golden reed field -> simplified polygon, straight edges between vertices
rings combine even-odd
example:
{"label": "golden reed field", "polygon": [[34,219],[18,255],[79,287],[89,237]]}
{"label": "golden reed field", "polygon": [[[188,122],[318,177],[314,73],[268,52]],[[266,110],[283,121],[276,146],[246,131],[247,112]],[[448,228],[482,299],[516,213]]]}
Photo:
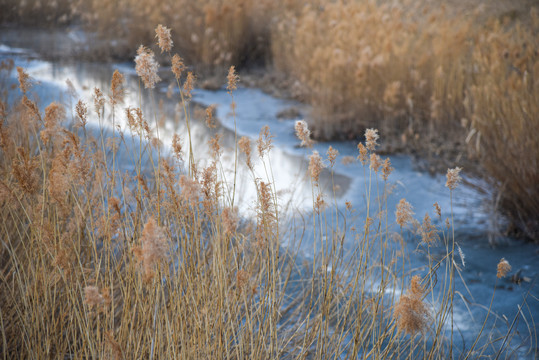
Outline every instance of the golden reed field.
{"label": "golden reed field", "polygon": [[[512,221],[510,231],[537,242],[539,230],[539,13],[531,1],[473,4],[451,1],[442,6],[436,1],[249,1],[152,1],[29,1],[0,2],[0,22],[13,26],[31,23],[39,13],[43,27],[77,24],[111,42],[110,58],[135,59],[133,66],[140,79],[139,94],[152,98],[164,65],[175,82],[188,134],[174,134],[170,154],[162,149],[158,114],[143,113],[142,107],[123,107],[125,78],[116,70],[108,88],[94,90],[93,99],[79,99],[72,112],[59,102],[40,104],[30,91],[35,84],[25,69],[3,60],[0,75],[17,70],[18,87],[3,86],[0,101],[0,209],[2,242],[0,252],[0,355],[4,358],[67,359],[272,358],[457,359],[533,357],[537,355],[536,324],[524,314],[527,308],[537,306],[537,298],[525,297],[519,309],[527,324],[528,334],[515,332],[516,317],[503,326],[491,309],[499,282],[512,268],[504,258],[484,276],[496,278],[490,303],[476,305],[486,310],[472,336],[463,341],[455,325],[454,302],[465,296],[454,288],[466,261],[455,238],[452,208],[442,209],[436,203],[432,213],[415,221],[412,205],[403,198],[396,208],[387,208],[392,167],[386,152],[409,152],[425,159],[442,159],[447,169],[447,195],[451,200],[461,181],[459,162],[466,164],[466,171],[486,179],[496,191],[498,210]],[[316,140],[359,138],[357,158],[368,181],[365,188],[366,209],[359,222],[352,203],[344,211],[324,197],[319,178],[324,170],[333,179],[333,168],[340,155],[331,146],[325,155],[313,150],[308,167],[312,190],[312,212],[303,224],[287,220],[278,205],[271,165],[272,129],[262,128],[258,141],[235,135],[233,177],[223,178],[223,148],[217,134],[208,145],[214,154],[206,167],[200,166],[192,150],[191,95],[198,77],[216,79],[226,86],[232,104],[242,73],[261,68],[282,83],[283,92],[313,106],[308,120],[295,123],[299,146],[309,147]],[[256,162],[266,167],[266,178],[251,177],[257,193],[254,219],[244,219],[237,213],[236,174],[240,162],[252,170]],[[413,238],[426,258],[419,276],[398,245]],[[112,135],[87,127],[90,115],[112,125]],[[314,243],[314,258],[305,258],[299,249],[305,240]],[[123,132],[114,126],[119,117],[126,117],[130,132]],[[126,172],[116,156],[123,151],[133,171]],[[213,127],[211,107],[207,112],[208,127]],[[352,248],[344,246],[346,236],[354,239]],[[396,215],[396,224],[388,222],[388,212]]]}
{"label": "golden reed field", "polygon": [[539,18],[537,5],[533,0],[501,1],[372,1],[228,0],[92,1],[58,0],[52,2],[33,0],[5,0],[1,5],[3,22],[26,24],[40,21],[49,26],[76,21],[114,43],[92,55],[98,57],[133,58],[139,45],[154,43],[153,28],[160,23],[173,28],[172,36],[176,49],[199,76],[216,75],[222,77],[232,64],[240,69],[263,67],[269,73],[278,74],[289,94],[314,106],[309,121],[316,139],[341,139],[361,136],[367,127],[377,127],[386,135],[388,151],[411,152],[431,162],[454,166],[459,161],[470,160],[466,170],[487,178],[498,191],[497,208],[513,222],[510,230],[531,239],[538,239],[539,186],[539,140],[534,134],[538,133],[538,45]]}

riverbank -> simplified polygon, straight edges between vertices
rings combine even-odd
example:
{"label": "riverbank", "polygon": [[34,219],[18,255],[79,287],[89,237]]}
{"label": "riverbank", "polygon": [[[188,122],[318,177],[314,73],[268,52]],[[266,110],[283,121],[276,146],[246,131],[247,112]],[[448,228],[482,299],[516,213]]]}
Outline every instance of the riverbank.
{"label": "riverbank", "polygon": [[[301,357],[310,354],[377,354],[389,356],[447,357],[447,349],[474,357],[481,351],[494,354],[499,350],[525,358],[535,356],[533,334],[518,336],[505,347],[499,339],[515,330],[527,334],[526,321],[536,316],[536,306],[516,308],[530,294],[536,298],[537,254],[532,246],[507,239],[492,250],[488,241],[489,215],[481,207],[481,197],[473,188],[461,183],[451,194],[444,178],[415,171],[407,157],[390,156],[393,169],[388,181],[356,160],[358,142],[315,143],[313,149],[300,148],[294,134],[295,112],[286,110],[303,105],[269,96],[258,90],[239,87],[233,91],[191,89],[192,99],[205,107],[216,103],[215,113],[224,128],[212,128],[192,109],[190,131],[177,104],[181,95],[164,81],[153,90],[144,90],[131,62],[118,64],[86,63],[58,64],[38,59],[25,49],[7,49],[35,80],[26,95],[50,110],[41,112],[42,125],[29,102],[8,112],[1,158],[3,194],[17,197],[1,204],[4,228],[9,229],[9,251],[2,253],[6,271],[29,275],[27,280],[10,276],[2,294],[2,313],[11,320],[2,328],[8,353],[97,357],[96,354],[150,357],[153,351],[163,357],[200,356],[219,351],[261,358]],[[419,276],[427,295],[420,309],[429,319],[422,339],[396,332],[403,326],[392,307],[420,291],[410,274]],[[89,104],[86,126],[102,126],[104,131],[89,132],[54,119],[64,105],[67,117],[77,98]],[[394,212],[400,197],[410,202],[418,219],[398,230]],[[495,267],[502,256],[515,266],[509,277],[495,281]],[[253,168],[248,166],[245,146],[235,155],[234,143],[245,135],[251,142]],[[324,158],[326,169],[317,179],[312,157],[314,149]],[[140,170],[140,151],[156,159],[147,173]],[[125,101],[112,117],[111,103],[116,91]],[[198,169],[195,176],[186,165],[191,145]],[[330,145],[340,153],[333,167],[325,155]],[[121,87],[110,85],[115,68],[124,76]],[[132,110],[130,123],[124,112],[126,107],[143,109],[143,122]],[[494,287],[497,294],[487,320],[484,310]],[[106,111],[95,101],[95,88],[103,89]],[[18,93],[16,70],[9,74],[11,94]],[[516,325],[497,322],[501,313],[517,321]],[[345,177],[347,182],[333,198],[331,189]],[[258,135],[263,125],[269,125],[273,138]],[[464,338],[448,342],[453,326]],[[74,112],[70,118],[80,126],[84,112]],[[450,280],[452,265],[464,282]],[[481,336],[482,320],[493,332]],[[132,148],[125,139],[133,138],[143,146]],[[388,344],[372,339],[382,331]],[[447,249],[451,242],[460,248],[459,255]],[[36,127],[39,137],[20,129]],[[478,337],[478,348],[463,345]],[[162,251],[163,238],[170,247],[165,257]],[[176,133],[184,150],[172,144]],[[127,156],[118,157],[115,146],[120,146]],[[41,319],[37,322],[27,322],[30,313]],[[221,331],[232,335],[214,341]],[[78,176],[89,168],[95,176]],[[54,346],[39,346],[44,337]],[[463,296],[449,300],[452,291]],[[53,181],[69,185],[54,188]],[[236,223],[235,204],[241,217]],[[265,151],[258,153],[257,139]],[[56,318],[58,312],[73,316]],[[168,67],[158,73],[163,79]],[[455,236],[446,228],[446,218]],[[357,333],[364,341],[354,342]],[[288,112],[290,119],[277,115]],[[438,202],[440,215],[432,204]],[[232,95],[236,104],[232,113]]]}
{"label": "riverbank", "polygon": [[[342,127],[336,119],[342,118],[337,108],[330,114],[319,108],[324,102],[313,101],[312,91],[318,91],[316,86],[300,80],[297,76],[290,76],[290,71],[278,70],[278,64],[263,67],[248,66],[240,73],[243,85],[260,88],[274,96],[296,100],[306,104],[287,109],[289,115],[305,118],[312,128],[315,139],[322,140],[334,139],[359,141],[366,127],[378,127],[386,140],[379,152],[386,154],[407,154],[413,157],[418,168],[431,173],[443,173],[448,168],[461,165],[470,176],[486,179],[497,191],[495,206],[510,221],[499,230],[503,233],[519,234],[531,239],[536,238],[534,229],[538,226],[534,211],[536,196],[528,196],[533,191],[538,175],[537,167],[528,167],[527,163],[534,163],[535,138],[526,140],[526,134],[532,134],[538,122],[533,110],[526,110],[531,117],[520,124],[516,123],[499,124],[500,132],[490,130],[491,136],[504,138],[508,127],[518,126],[518,134],[512,131],[514,137],[520,137],[518,141],[505,141],[506,145],[512,147],[510,151],[492,150],[492,140],[484,137],[488,131],[471,124],[469,118],[482,119],[473,114],[457,121],[458,115],[452,114],[453,118],[439,124],[424,123],[413,114],[408,114],[407,126],[403,128],[401,120],[396,120],[391,116],[379,114],[374,121],[365,121],[368,117],[359,110],[347,111],[353,116],[352,127]],[[49,30],[49,41],[43,41],[44,32],[39,29],[4,27],[1,37],[6,40],[17,38],[21,46],[35,49],[40,57],[58,62],[94,61],[109,62],[116,58],[122,58],[129,43],[126,39],[101,38],[97,35],[83,31],[78,26]],[[220,76],[204,71],[196,82],[203,88],[216,89],[221,87]],[[526,104],[533,105],[537,90],[532,90],[532,96]],[[327,94],[338,94],[347,90],[339,89],[329,90]],[[365,87],[359,83],[355,88]],[[320,127],[320,121],[324,122],[324,127]],[[324,130],[328,126],[335,130]],[[449,129],[445,124],[452,124]]]}

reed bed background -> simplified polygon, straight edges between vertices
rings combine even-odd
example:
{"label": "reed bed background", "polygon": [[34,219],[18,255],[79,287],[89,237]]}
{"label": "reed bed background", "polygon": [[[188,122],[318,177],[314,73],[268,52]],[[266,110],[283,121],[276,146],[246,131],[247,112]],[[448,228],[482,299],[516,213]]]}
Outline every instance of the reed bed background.
{"label": "reed bed background", "polygon": [[[144,114],[139,107],[124,107],[124,76],[116,70],[109,89],[95,89],[93,99],[80,99],[72,111],[54,102],[43,108],[31,94],[32,81],[23,68],[17,68],[20,88],[9,87],[3,94],[18,92],[18,100],[0,102],[0,207],[2,232],[0,298],[0,346],[3,358],[209,358],[409,358],[477,358],[485,355],[510,357],[521,346],[529,350],[521,355],[533,357],[536,346],[534,328],[520,339],[511,324],[489,327],[490,306],[476,327],[472,342],[456,346],[457,328],[453,316],[456,283],[463,258],[453,233],[452,209],[434,209],[420,221],[414,220],[413,207],[403,198],[395,210],[386,208],[392,164],[378,155],[379,130],[368,129],[358,147],[358,158],[369,181],[365,189],[367,209],[359,215],[349,203],[344,212],[325,196],[318,180],[323,170],[331,173],[339,153],[330,147],[325,157],[313,151],[308,168],[312,184],[312,220],[301,225],[301,217],[284,219],[273,188],[271,171],[263,175],[254,173],[252,163],[263,162],[271,170],[271,129],[263,128],[256,144],[247,138],[237,139],[233,177],[223,177],[219,136],[211,141],[212,160],[202,168],[191,150],[190,94],[194,78],[178,55],[173,55],[169,29],[160,26],[157,31],[160,49],[166,53],[179,90],[178,100],[183,109],[188,132],[174,138],[168,152],[159,138],[159,114]],[[240,160],[251,170],[258,195],[253,218],[239,218],[235,193],[237,165]],[[143,91],[153,99],[153,88],[160,78],[153,50],[140,46],[135,60]],[[423,269],[410,269],[403,249],[405,241],[416,241],[426,255]],[[460,168],[448,169],[446,184],[450,198],[458,189]],[[311,141],[307,123],[297,122],[298,143],[308,146]],[[238,77],[231,66],[226,83],[232,103]],[[511,265],[503,259],[490,276],[505,277]],[[314,245],[313,258],[305,258],[299,248],[307,241]],[[397,224],[388,223],[388,211],[396,212]],[[128,120],[126,129],[116,126],[121,116]],[[2,63],[1,71],[13,71],[13,63]],[[90,120],[110,126],[94,129]],[[434,249],[443,251],[443,257],[430,256]]]}

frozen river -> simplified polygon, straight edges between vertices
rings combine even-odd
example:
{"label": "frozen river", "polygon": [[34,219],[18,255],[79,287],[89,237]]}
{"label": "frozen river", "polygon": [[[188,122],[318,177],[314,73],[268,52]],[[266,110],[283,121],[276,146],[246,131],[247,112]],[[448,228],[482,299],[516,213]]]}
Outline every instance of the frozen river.
{"label": "frozen river", "polygon": [[[479,181],[467,177],[465,168],[462,174],[466,181],[455,190],[452,204],[456,240],[465,256],[465,264],[460,271],[469,293],[459,278],[457,282],[457,291],[463,296],[455,296],[455,320],[466,344],[466,334],[476,332],[484,318],[494,287],[497,263],[503,256],[513,267],[510,277],[499,280],[492,311],[499,316],[490,316],[489,327],[495,323],[502,333],[507,331],[516,315],[515,327],[521,339],[514,342],[523,345],[522,349],[515,348],[515,357],[531,357],[522,355],[529,346],[536,343],[528,338],[530,329],[535,337],[536,326],[532,319],[539,319],[539,288],[536,283],[539,267],[539,250],[537,246],[499,235],[493,242],[494,216],[486,202],[489,195],[476,189],[489,187]],[[256,141],[261,128],[267,124],[274,136],[273,147],[265,165],[260,161],[255,161],[255,177],[272,181],[279,196],[281,213],[289,217],[301,215],[306,219],[312,219],[312,186],[307,172],[309,155],[316,149],[323,157],[330,145],[341,153],[335,166],[333,180],[327,170],[320,181],[328,203],[336,203],[341,212],[345,212],[346,202],[350,202],[357,211],[348,221],[357,221],[356,227],[362,228],[366,209],[365,186],[368,180],[359,161],[344,165],[339,158],[357,156],[357,142],[315,143],[313,149],[300,148],[294,133],[294,124],[297,119],[279,119],[277,114],[292,107],[308,110],[302,105],[269,96],[258,89],[240,88],[233,93],[236,104],[236,124],[238,137],[247,136]],[[108,91],[113,70],[118,69],[127,76],[127,93],[124,106],[138,106],[139,82],[132,63],[93,63],[43,60],[31,42],[19,40],[5,33],[0,36],[0,60],[13,59],[16,66],[24,67],[35,81],[32,90],[43,108],[52,101],[61,101],[70,109],[78,100],[68,92],[67,79],[73,85],[78,97],[90,104],[94,87]],[[399,233],[399,227],[394,221],[394,211],[400,199],[405,198],[413,206],[416,218],[421,221],[426,212],[435,218],[433,205],[436,201],[441,206],[443,219],[450,216],[451,205],[449,191],[445,186],[445,174],[432,176],[427,173],[415,170],[412,160],[407,156],[395,155],[390,157],[394,170],[388,181],[391,193],[387,200],[389,231]],[[208,141],[216,131],[221,133],[224,147],[222,162],[224,169],[233,168],[234,120],[231,114],[231,98],[224,88],[216,91],[194,89],[193,101],[203,106],[216,105],[216,114],[221,126],[211,132],[203,122],[194,121],[192,125],[193,152],[196,160],[203,166],[209,157]],[[158,112],[166,114],[160,138],[166,148],[170,146],[173,133],[181,134],[186,139],[186,129],[173,101],[166,97],[168,82],[158,84],[155,99],[143,98],[144,107],[149,113],[157,111],[159,99],[164,101]],[[245,166],[241,164],[237,190],[238,204],[243,217],[255,216],[256,189],[253,184],[252,175]],[[405,232],[405,251],[410,258],[411,266],[420,274],[426,262],[425,255],[417,251],[419,237]],[[312,257],[312,244],[307,241],[302,244],[303,255],[308,259]],[[123,114],[117,118],[117,125],[126,130],[126,123]],[[16,84],[16,70],[7,79],[8,83]],[[224,171],[223,175],[229,182],[233,175],[231,171]],[[345,236],[347,242],[355,241],[354,236]],[[371,196],[371,206],[375,206],[376,196]],[[336,190],[333,198],[332,180]],[[307,234],[304,239],[313,239]]]}

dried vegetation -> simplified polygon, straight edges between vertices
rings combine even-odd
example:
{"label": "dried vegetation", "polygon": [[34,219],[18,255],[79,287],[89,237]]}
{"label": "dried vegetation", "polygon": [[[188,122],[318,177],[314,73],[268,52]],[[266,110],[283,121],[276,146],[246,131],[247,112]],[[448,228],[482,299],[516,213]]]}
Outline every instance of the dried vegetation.
{"label": "dried vegetation", "polygon": [[[254,158],[249,138],[237,141],[258,192],[253,217],[239,218],[235,200],[235,182],[223,178],[219,137],[212,141],[212,159],[202,168],[191,150],[189,95],[194,75],[178,73],[177,66],[174,70],[188,133],[174,136],[170,156],[160,147],[159,122],[150,125],[139,107],[122,109],[124,78],[118,71],[113,74],[109,95],[95,88],[93,99],[80,99],[71,118],[59,103],[49,104],[43,112],[28,90],[32,83],[23,69],[19,69],[20,89],[18,101],[0,101],[0,224],[2,231],[0,258],[0,353],[6,358],[107,358],[120,359],[207,358],[211,357],[268,359],[287,358],[477,358],[486,355],[511,355],[518,345],[530,350],[520,352],[533,358],[535,331],[519,338],[512,327],[499,324],[483,335],[490,308],[472,346],[462,348],[454,343],[455,284],[460,268],[455,260],[456,240],[452,232],[452,220],[439,229],[426,215],[423,225],[413,221],[412,206],[403,199],[396,211],[401,234],[393,233],[387,219],[387,201],[391,164],[376,153],[380,134],[374,129],[366,130],[366,145],[360,142],[358,156],[368,181],[365,189],[366,209],[360,214],[347,202],[345,213],[326,198],[318,180],[323,171],[331,172],[339,153],[330,147],[327,160],[314,151],[309,166],[312,184],[312,220],[301,227],[284,219],[275,193],[271,173],[255,174],[253,162],[260,162],[271,169],[272,136],[268,127],[262,128],[256,144],[259,156]],[[427,254],[424,269],[410,269],[404,253],[403,236],[410,236]],[[127,127],[117,127],[109,137],[90,129],[88,123],[114,123],[119,116],[127,117]],[[448,171],[448,197],[458,190],[459,168]],[[154,66],[142,66],[139,75],[153,85],[157,80]],[[310,142],[307,124],[298,123],[298,134],[304,145]],[[230,67],[228,81],[231,103],[238,76]],[[312,258],[302,258],[301,242],[312,242]],[[131,162],[125,169],[117,160],[118,151],[126,152]],[[507,275],[511,267],[504,259],[497,268],[499,277]],[[12,63],[2,63],[2,71],[14,71]],[[415,222],[415,234],[401,231]],[[236,174],[239,154],[236,150],[234,170]],[[434,209],[442,223],[440,207]],[[91,112],[85,101],[94,101]],[[139,55],[152,56],[145,48]],[[139,91],[154,91],[151,85]],[[176,65],[184,62],[176,56]],[[166,50],[166,40],[159,43]],[[431,256],[431,251],[444,256]]]}

